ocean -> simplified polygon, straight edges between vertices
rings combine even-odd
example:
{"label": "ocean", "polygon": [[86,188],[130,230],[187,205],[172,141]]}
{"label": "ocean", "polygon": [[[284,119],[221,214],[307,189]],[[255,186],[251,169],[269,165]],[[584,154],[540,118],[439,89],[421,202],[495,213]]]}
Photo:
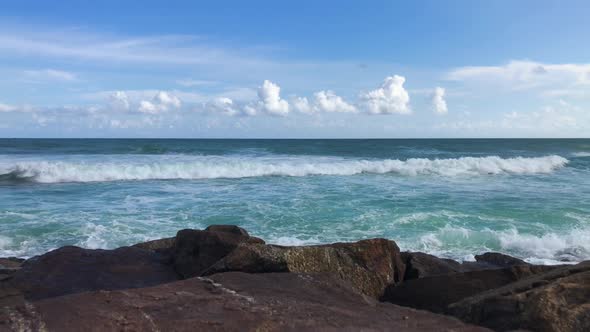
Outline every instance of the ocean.
{"label": "ocean", "polygon": [[42,139],[0,139],[0,256],[30,257],[68,244],[89,248],[114,248],[152,239],[172,236],[182,228],[203,228],[212,224],[236,224],[270,243],[285,245],[305,245],[358,240],[379,237],[395,240],[402,250],[421,251],[458,260],[473,260],[476,254],[488,251],[499,251],[536,263],[578,262],[590,258],[590,139],[474,139],[308,140]]}

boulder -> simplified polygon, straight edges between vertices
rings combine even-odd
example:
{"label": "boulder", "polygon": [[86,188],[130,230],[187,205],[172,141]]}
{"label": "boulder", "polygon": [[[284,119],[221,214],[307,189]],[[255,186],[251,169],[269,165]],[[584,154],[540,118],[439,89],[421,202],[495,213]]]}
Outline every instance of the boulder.
{"label": "boulder", "polygon": [[406,266],[404,280],[408,280],[422,278],[432,276],[450,274],[460,272],[463,270],[461,263],[455,261],[450,259],[442,259],[435,256],[419,252],[402,252],[401,256]]}
{"label": "boulder", "polygon": [[11,278],[0,285],[3,290],[0,293],[14,294],[17,289],[27,300],[40,299],[74,293],[96,290],[106,290],[145,287],[179,279],[171,266],[164,263],[160,255],[140,248],[124,247],[113,250],[90,250],[71,246],[67,246],[30,259],[24,262],[21,268],[13,274]]}
{"label": "boulder", "polygon": [[64,331],[275,331],[386,331],[488,331],[487,329],[465,324],[453,318],[374,301],[352,292],[349,285],[331,275],[284,273],[252,274],[235,272],[214,275],[209,278],[193,278],[148,288],[112,291],[97,291],[70,295],[26,303],[25,305],[0,308],[0,330],[17,331],[25,330]]}
{"label": "boulder", "polygon": [[5,258],[0,258],[0,270],[3,269],[16,269],[20,268],[20,267],[25,260],[25,259],[18,258],[14,257],[7,257]]}
{"label": "boulder", "polygon": [[448,312],[465,321],[483,325],[501,331],[524,329],[535,331],[558,331],[563,332],[590,331],[590,261],[573,266],[568,266],[555,269],[462,300],[449,306]]}
{"label": "boulder", "polygon": [[198,230],[188,229],[182,230],[177,233],[171,255],[175,269],[183,278],[188,278],[198,276],[204,271],[234,250],[239,244],[243,243],[264,244],[264,241],[258,238],[250,237],[246,231],[237,227],[233,228],[225,226],[211,226],[206,230]]}
{"label": "boulder", "polygon": [[171,256],[175,244],[176,238],[174,237],[168,238],[158,239],[136,244],[132,246],[135,247],[156,252],[167,256]]}
{"label": "boulder", "polygon": [[13,257],[8,257],[6,258],[0,258],[0,281],[5,280],[11,278],[14,273],[19,270],[21,266],[25,259],[21,259]]}
{"label": "boulder", "polygon": [[476,261],[483,264],[488,264],[493,266],[502,268],[507,267],[518,265],[529,265],[529,263],[517,258],[506,255],[501,253],[493,252],[487,252],[480,255],[476,255],[475,258]]}
{"label": "boulder", "polygon": [[515,266],[507,268],[473,271],[456,273],[444,275],[439,275],[404,281],[403,283],[396,285],[389,285],[380,300],[400,305],[442,313],[446,312],[449,305],[462,299],[492,289],[497,288],[532,275],[546,271],[550,268],[530,266]]}
{"label": "boulder", "polygon": [[404,277],[405,266],[402,261],[399,249],[393,241],[382,239],[373,239],[350,243],[334,243],[336,244],[296,247],[288,247],[251,243],[242,243],[233,251],[203,272],[203,275],[207,275],[230,271],[239,271],[253,273],[282,272],[311,273],[331,273],[348,282],[358,291],[366,295],[377,298],[381,296],[386,286],[400,282]]}

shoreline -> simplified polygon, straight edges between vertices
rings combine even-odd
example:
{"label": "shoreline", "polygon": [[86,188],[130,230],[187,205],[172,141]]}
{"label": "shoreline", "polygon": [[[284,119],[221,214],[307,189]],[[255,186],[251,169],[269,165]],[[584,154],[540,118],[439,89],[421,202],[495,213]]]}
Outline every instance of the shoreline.
{"label": "shoreline", "polygon": [[[282,330],[286,329],[309,330],[338,328],[421,331],[447,329],[470,331],[525,329],[551,331],[575,331],[590,328],[588,299],[573,295],[590,291],[590,261],[570,265],[533,265],[517,258],[498,253],[487,253],[475,256],[476,262],[459,262],[419,252],[402,252],[394,241],[376,238],[349,243],[303,246],[283,246],[267,244],[238,226],[214,225],[202,230],[181,229],[175,237],[155,240],[110,250],[90,249],[66,246],[26,260],[0,258],[0,331],[44,326],[49,330],[79,330],[94,326],[94,330],[112,330],[126,326],[133,330],[190,330],[193,326],[208,327],[215,326],[214,330]],[[560,311],[543,310],[542,306],[561,306],[565,303],[567,308]],[[189,325],[174,325],[175,320],[190,321]],[[146,298],[151,296],[165,300],[155,302]],[[177,308],[187,305],[187,311],[178,312]],[[122,310],[126,316],[116,318]],[[206,308],[217,307],[215,313]],[[57,309],[61,315],[50,314]]]}

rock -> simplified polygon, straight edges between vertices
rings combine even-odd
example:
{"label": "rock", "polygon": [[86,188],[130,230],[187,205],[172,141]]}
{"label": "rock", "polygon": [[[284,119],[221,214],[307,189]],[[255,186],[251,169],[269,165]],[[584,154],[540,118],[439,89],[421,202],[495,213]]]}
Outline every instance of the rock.
{"label": "rock", "polygon": [[327,245],[323,245],[296,247],[287,247],[261,244],[243,243],[225,257],[203,272],[204,275],[230,271],[239,271],[253,273],[280,272],[316,273],[331,273],[348,282],[359,292],[377,298],[381,296],[385,287],[390,284],[400,282],[404,274],[405,266],[401,259],[399,248],[393,241],[382,239],[373,239],[350,243],[339,243]]}
{"label": "rock", "polygon": [[528,265],[530,264],[520,259],[503,254],[494,252],[488,252],[483,254],[475,256],[476,261],[480,263],[486,263],[498,267],[509,267],[517,265]]}
{"label": "rock", "polygon": [[448,312],[466,321],[487,326],[496,330],[502,331],[518,329],[526,329],[534,331],[558,331],[562,332],[577,331],[590,331],[590,261],[573,266],[568,266],[555,269],[462,300],[449,306]]}
{"label": "rock", "polygon": [[464,272],[445,275],[430,276],[418,279],[408,280],[398,285],[391,285],[387,287],[381,300],[400,305],[442,313],[446,312],[449,305],[462,299],[485,291],[503,286],[510,283],[535,274],[543,272],[550,268],[530,266],[515,266],[508,268]]}
{"label": "rock", "polygon": [[174,247],[176,238],[172,237],[173,238],[166,238],[149,241],[132,245],[135,247],[156,252],[166,255],[171,255]]}
{"label": "rock", "polygon": [[222,232],[245,236],[248,237],[250,236],[248,232],[244,229],[240,227],[233,225],[209,225],[205,230],[205,231],[216,232]]}
{"label": "rock", "polygon": [[422,278],[430,276],[442,275],[460,272],[462,271],[462,267],[461,263],[448,259],[443,259],[427,254],[419,252],[402,252],[401,256],[406,266],[404,280],[408,280]]}
{"label": "rock", "polygon": [[28,300],[45,298],[80,292],[96,290],[107,290],[144,287],[171,281],[179,280],[171,265],[164,264],[161,257],[157,254],[140,248],[124,247],[113,250],[90,250],[71,246],[67,246],[30,259],[23,263],[21,269],[15,272],[10,280],[4,281],[0,287],[12,294],[17,289]]}
{"label": "rock", "polygon": [[99,291],[68,295],[0,309],[0,330],[93,331],[266,331],[386,331],[487,331],[486,329],[465,324],[453,318],[369,300],[351,291],[350,286],[330,275],[313,275],[288,273],[249,274],[234,272],[210,276],[211,279],[193,278],[148,288],[113,291]]}
{"label": "rock", "polygon": [[23,259],[18,258],[14,257],[8,257],[4,258],[0,258],[0,269],[16,269],[20,268],[20,267],[25,260]]}
{"label": "rock", "polygon": [[208,268],[231,252],[241,243],[253,243],[264,244],[263,240],[254,237],[250,237],[245,230],[241,231],[224,226],[210,226],[208,230],[198,230],[186,229],[178,232],[175,239],[172,254],[175,269],[182,277],[187,278],[198,276]]}
{"label": "rock", "polygon": [[13,257],[10,257],[6,258],[0,258],[0,281],[10,279],[14,273],[19,270],[21,266],[25,259],[21,259]]}

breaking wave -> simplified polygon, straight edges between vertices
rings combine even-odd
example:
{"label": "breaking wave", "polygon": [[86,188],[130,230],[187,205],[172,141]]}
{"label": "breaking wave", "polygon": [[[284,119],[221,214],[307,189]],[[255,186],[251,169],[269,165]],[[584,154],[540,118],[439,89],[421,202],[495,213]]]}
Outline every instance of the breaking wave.
{"label": "breaking wave", "polygon": [[28,181],[44,183],[75,182],[94,182],[140,180],[240,178],[270,176],[296,176],[326,175],[349,176],[363,173],[382,174],[390,173],[406,176],[431,175],[445,177],[508,174],[539,174],[550,173],[566,165],[568,160],[560,156],[552,155],[541,157],[527,158],[523,157],[503,158],[495,156],[481,157],[467,157],[448,159],[425,159],[421,158],[402,160],[393,159],[379,160],[364,160],[323,157],[307,157],[303,156],[283,157],[202,156],[188,156],[180,158],[169,157],[125,159],[105,158],[80,161],[37,161],[27,160],[0,164],[0,181]]}

